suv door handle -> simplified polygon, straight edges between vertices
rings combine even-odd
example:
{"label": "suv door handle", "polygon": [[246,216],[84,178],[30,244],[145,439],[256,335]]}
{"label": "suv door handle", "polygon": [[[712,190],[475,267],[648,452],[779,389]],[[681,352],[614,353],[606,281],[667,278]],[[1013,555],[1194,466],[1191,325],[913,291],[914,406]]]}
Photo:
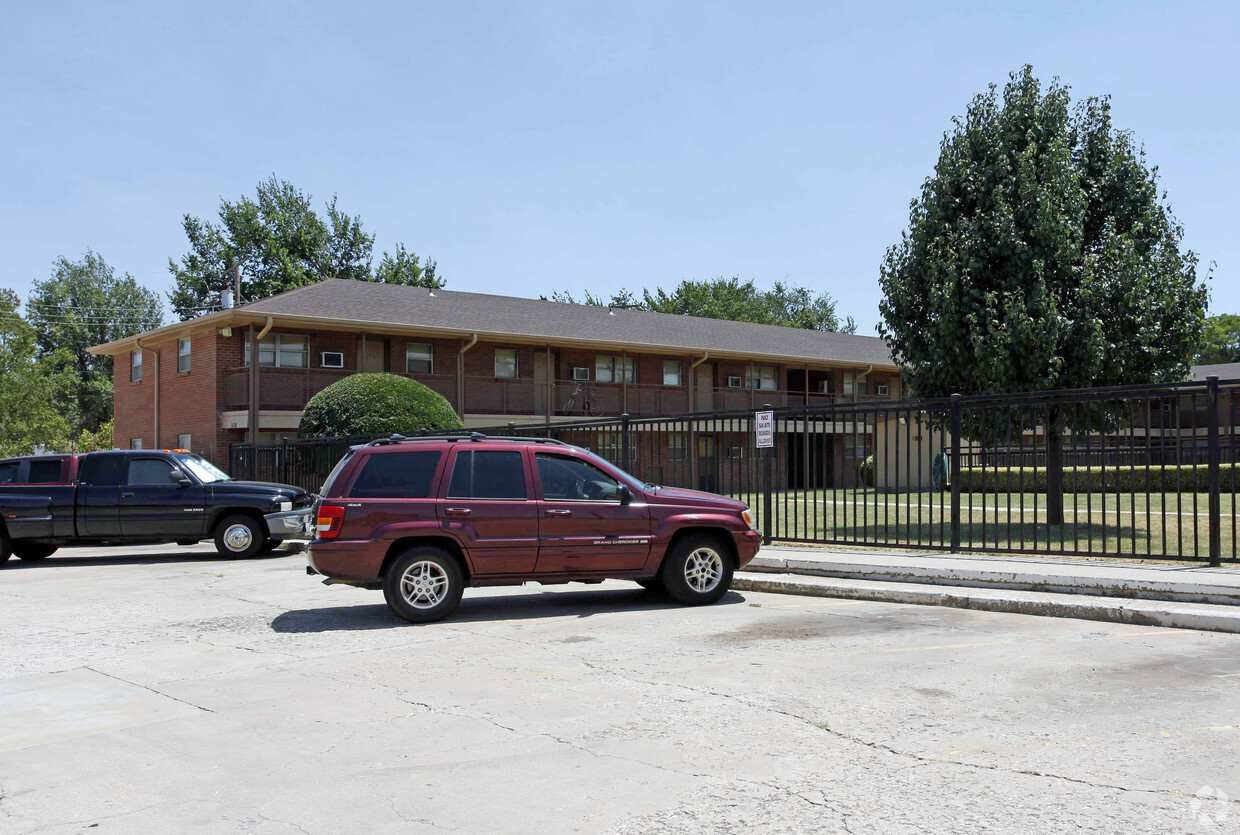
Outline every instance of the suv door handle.
{"label": "suv door handle", "polygon": [[445,509],[446,515],[450,515],[461,516],[470,515],[472,511],[470,508],[450,507]]}
{"label": "suv door handle", "polygon": [[120,496],[122,499],[127,498],[131,498],[135,497],[135,492],[121,492]]}
{"label": "suv door handle", "polygon": [[547,516],[570,516],[572,512],[567,509],[549,509],[545,511]]}

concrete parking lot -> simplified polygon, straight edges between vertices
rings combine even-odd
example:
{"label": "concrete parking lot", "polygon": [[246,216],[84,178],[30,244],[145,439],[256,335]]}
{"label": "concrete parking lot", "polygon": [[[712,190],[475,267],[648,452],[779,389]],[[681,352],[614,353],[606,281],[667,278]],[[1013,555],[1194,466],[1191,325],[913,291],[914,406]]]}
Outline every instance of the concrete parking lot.
{"label": "concrete parking lot", "polygon": [[216,559],[209,547],[65,550],[40,565],[11,561],[0,569],[0,832],[627,832],[1239,832],[1240,819],[1240,636],[893,604],[733,592],[712,608],[682,609],[625,583],[468,591],[456,616],[440,624],[411,626],[389,614],[380,593],[320,585],[297,554],[243,562]]}

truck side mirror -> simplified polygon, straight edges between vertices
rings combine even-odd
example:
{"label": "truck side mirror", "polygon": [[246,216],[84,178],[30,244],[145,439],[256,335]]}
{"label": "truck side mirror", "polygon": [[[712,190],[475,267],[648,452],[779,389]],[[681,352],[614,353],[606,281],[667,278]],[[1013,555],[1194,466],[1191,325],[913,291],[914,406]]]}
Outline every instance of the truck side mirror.
{"label": "truck side mirror", "polygon": [[182,487],[192,486],[192,482],[179,468],[173,468],[169,474],[169,478],[170,482]]}

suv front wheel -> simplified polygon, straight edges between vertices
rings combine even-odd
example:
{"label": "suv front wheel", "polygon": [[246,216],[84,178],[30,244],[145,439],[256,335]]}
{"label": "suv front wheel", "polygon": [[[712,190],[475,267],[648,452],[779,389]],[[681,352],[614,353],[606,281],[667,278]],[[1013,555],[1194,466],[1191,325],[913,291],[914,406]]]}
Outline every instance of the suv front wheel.
{"label": "suv front wheel", "polygon": [[684,604],[697,605],[715,603],[728,591],[733,575],[732,557],[729,551],[716,537],[706,534],[694,534],[679,540],[664,562],[660,575],[664,588],[676,600]]}
{"label": "suv front wheel", "polygon": [[415,623],[433,622],[445,618],[455,610],[463,594],[464,578],[459,565],[449,554],[439,548],[426,546],[413,548],[403,553],[393,562],[384,576],[383,587],[385,598],[390,608],[403,619]]}

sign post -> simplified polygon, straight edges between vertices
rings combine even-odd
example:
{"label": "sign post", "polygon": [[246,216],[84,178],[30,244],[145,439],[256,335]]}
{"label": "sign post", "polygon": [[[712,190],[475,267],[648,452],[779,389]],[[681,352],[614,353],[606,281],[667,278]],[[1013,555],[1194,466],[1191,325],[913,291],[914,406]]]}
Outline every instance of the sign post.
{"label": "sign post", "polygon": [[755,446],[763,451],[764,470],[763,483],[763,502],[762,523],[764,544],[770,544],[772,531],[772,469],[774,438],[774,415],[769,404],[764,404],[763,411],[755,412]]}

